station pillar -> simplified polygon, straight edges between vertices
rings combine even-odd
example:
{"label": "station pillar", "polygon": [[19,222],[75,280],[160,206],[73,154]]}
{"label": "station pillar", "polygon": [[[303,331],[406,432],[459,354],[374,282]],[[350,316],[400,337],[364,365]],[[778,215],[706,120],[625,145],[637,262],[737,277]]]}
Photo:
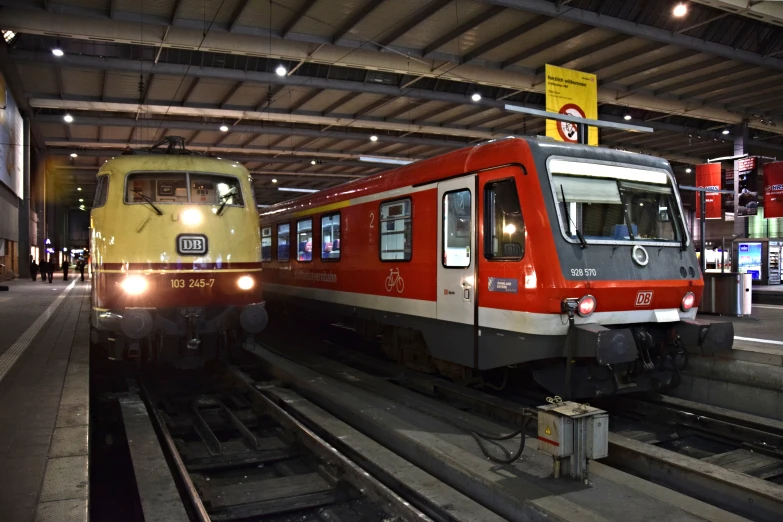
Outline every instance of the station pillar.
{"label": "station pillar", "polygon": [[[744,122],[734,128],[734,156],[741,156],[747,152],[748,134],[748,124]],[[739,219],[736,215],[733,223],[735,237],[746,237],[748,228],[748,218],[743,218]],[[734,159],[734,173],[733,180],[734,184],[733,188],[736,199],[738,195],[739,185],[739,176],[738,178],[740,160]]]}

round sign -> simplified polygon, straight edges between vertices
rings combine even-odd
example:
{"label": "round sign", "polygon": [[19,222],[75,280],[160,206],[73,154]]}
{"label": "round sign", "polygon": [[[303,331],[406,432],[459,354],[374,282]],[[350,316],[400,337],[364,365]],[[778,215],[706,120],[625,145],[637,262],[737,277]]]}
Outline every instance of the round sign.
{"label": "round sign", "polygon": [[[557,129],[560,136],[564,141],[572,143],[579,143],[578,126],[569,122],[557,122]],[[560,114],[583,118],[587,117],[586,116],[583,110],[575,104],[570,103],[563,106],[559,111]]]}

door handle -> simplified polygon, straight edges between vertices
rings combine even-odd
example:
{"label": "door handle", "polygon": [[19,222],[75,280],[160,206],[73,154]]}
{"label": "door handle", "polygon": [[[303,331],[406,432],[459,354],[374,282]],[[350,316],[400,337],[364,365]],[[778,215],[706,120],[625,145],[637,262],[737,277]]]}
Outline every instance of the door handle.
{"label": "door handle", "polygon": [[463,290],[463,299],[467,301],[470,300],[470,289],[469,287],[465,287]]}

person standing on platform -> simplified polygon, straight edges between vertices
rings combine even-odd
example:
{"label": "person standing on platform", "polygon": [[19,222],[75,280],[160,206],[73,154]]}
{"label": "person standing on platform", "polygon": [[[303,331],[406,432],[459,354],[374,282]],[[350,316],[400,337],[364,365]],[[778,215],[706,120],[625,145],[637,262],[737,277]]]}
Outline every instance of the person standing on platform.
{"label": "person standing on platform", "polygon": [[81,281],[84,281],[85,262],[84,258],[80,257],[77,262],[76,265],[77,269],[79,272],[81,276]]}
{"label": "person standing on platform", "polygon": [[31,254],[30,259],[30,273],[32,281],[34,282],[36,281],[39,267],[35,260],[33,256]]}
{"label": "person standing on platform", "polygon": [[41,262],[39,269],[41,276],[41,278],[42,282],[46,282],[48,273],[48,263],[44,257]]}
{"label": "person standing on platform", "polygon": [[53,258],[52,260],[51,256],[47,264],[47,269],[48,281],[51,285],[53,281],[53,274],[55,270],[56,264],[55,265]]}
{"label": "person standing on platform", "polygon": [[62,265],[63,276],[63,280],[66,281],[68,280],[68,272],[70,264],[69,263],[67,258],[66,256],[63,260]]}

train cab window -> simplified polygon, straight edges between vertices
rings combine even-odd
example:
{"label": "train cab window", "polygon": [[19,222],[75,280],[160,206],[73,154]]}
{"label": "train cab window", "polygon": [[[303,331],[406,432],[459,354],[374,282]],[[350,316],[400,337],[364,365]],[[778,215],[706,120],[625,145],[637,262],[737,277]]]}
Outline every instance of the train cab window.
{"label": "train cab window", "polygon": [[108,198],[109,176],[107,175],[101,175],[103,176],[98,176],[95,197],[94,201],[93,208],[98,208],[104,206],[106,203]]}
{"label": "train cab window", "polygon": [[443,265],[450,268],[466,268],[470,267],[471,253],[472,209],[471,193],[467,188],[445,193],[443,199],[443,228],[442,249]]}
{"label": "train cab window", "polygon": [[272,227],[262,227],[261,250],[261,262],[270,262],[272,259]]}
{"label": "train cab window", "polygon": [[379,231],[380,235],[380,257],[382,261],[410,261],[412,253],[412,238],[411,201],[409,197],[405,199],[382,203],[380,207]]}
{"label": "train cab window", "polygon": [[149,173],[136,173],[128,175],[126,187],[126,203],[138,203],[142,204],[151,202],[160,203],[188,203],[186,172],[151,172]]}
{"label": "train cab window", "polygon": [[517,189],[513,178],[500,181],[487,183],[485,187],[485,209],[484,216],[485,258],[492,260],[520,260],[524,256],[525,246],[525,225],[521,211]]}
{"label": "train cab window", "polygon": [[190,202],[196,204],[221,205],[224,203],[228,206],[242,206],[244,205],[240,183],[238,179],[230,176],[220,176],[200,174],[190,174],[189,178],[190,194]]}
{"label": "train cab window", "polygon": [[322,243],[321,259],[325,261],[339,261],[341,256],[340,245],[340,214],[338,213],[321,217],[321,245]]}
{"label": "train cab window", "polygon": [[277,225],[277,261],[284,262],[289,261],[290,257],[290,225],[287,223]]}
{"label": "train cab window", "polygon": [[312,218],[297,221],[297,260],[301,262],[307,262],[312,261],[313,244],[312,243],[313,236],[312,229],[313,222]]}

